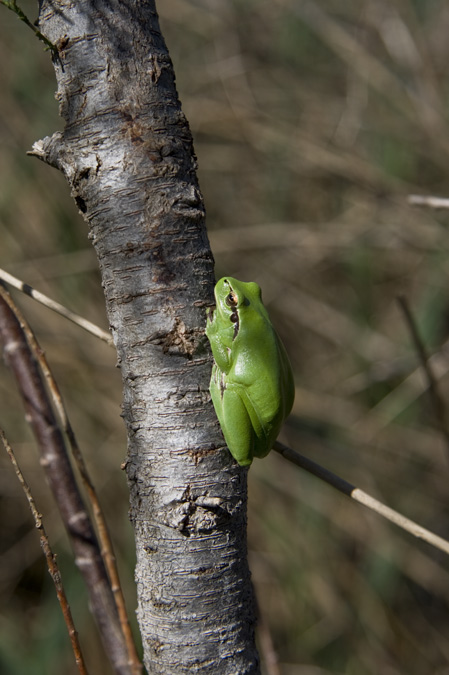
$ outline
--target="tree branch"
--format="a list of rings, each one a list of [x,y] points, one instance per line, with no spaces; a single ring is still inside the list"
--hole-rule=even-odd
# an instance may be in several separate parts
[[[255,612],[246,552],[247,473],[235,464],[226,449],[209,397],[211,359],[204,333],[206,307],[213,304],[213,259],[206,235],[204,205],[198,185],[191,133],[177,97],[172,66],[159,26],[154,1],[108,0],[42,0],[40,12],[40,30],[58,47],[59,59],[54,61],[64,130],[33,145],[34,155],[63,171],[85,220],[99,259],[108,315],[124,383],[123,416],[128,430],[128,456],[126,464],[137,552],[138,616],[143,641],[145,665],[150,672],[244,673],[248,675],[260,672],[254,638]]]
[[[132,670],[133,675],[140,675],[142,668],[136,652],[135,645],[129,623],[124,599],[119,578],[113,547],[106,521],[95,488],[88,471],[65,407],[59,388],[52,374],[44,353],[38,343],[32,330],[17,306],[9,295],[4,298],[20,324],[32,356],[36,361],[46,381],[49,393],[63,430],[67,437],[72,455],[80,475],[89,500],[101,547],[101,555],[105,564],[128,653],[128,662]],[[92,324],[93,334],[100,339],[102,338],[100,329]]]
[[[56,501],[75,553],[75,561],[83,576],[88,589],[93,613],[97,621],[106,652],[118,675],[131,675],[127,652],[109,582],[99,548],[95,533],[79,492],[66,450],[64,440],[55,417],[36,361],[32,354],[20,324],[11,308],[10,301],[4,288],[0,283],[0,341],[2,342],[5,358],[15,376],[28,418],[37,442],[43,468],[48,482]]]

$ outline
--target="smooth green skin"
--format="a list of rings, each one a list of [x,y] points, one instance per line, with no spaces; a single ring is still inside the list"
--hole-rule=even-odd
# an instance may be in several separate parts
[[[215,286],[216,309],[208,314],[206,331],[215,361],[210,382],[211,396],[224,437],[230,452],[241,466],[250,465],[254,457],[264,457],[270,451],[284,420],[291,410],[294,398],[294,382],[290,363],[284,347],[274,329],[261,299],[261,289],[255,282],[245,283],[230,277],[224,277]]]

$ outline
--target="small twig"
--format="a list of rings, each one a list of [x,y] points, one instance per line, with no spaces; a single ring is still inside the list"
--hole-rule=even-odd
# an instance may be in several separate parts
[[[424,206],[436,209],[449,209],[449,198],[445,198],[433,196],[417,195],[412,194],[408,196],[408,204],[415,206]]]
[[[406,298],[400,295],[398,302],[402,310],[420,362],[426,376],[429,394],[437,423],[445,440],[447,452],[449,456],[449,430],[447,422],[447,413],[444,400],[440,392],[437,379],[434,375],[425,346],[419,334],[417,326]]]
[[[58,56],[58,51],[55,45],[45,36],[41,33],[38,29],[28,18],[23,11],[17,4],[16,0],[0,0],[0,3],[15,13],[18,18],[25,23],[46,46],[50,50],[54,56]]]
[[[352,484],[318,464],[288,447],[276,441],[273,448],[286,459],[319,478],[350,498],[364,505],[370,509],[414,536],[420,539],[449,555],[449,542],[392,509]]]
[[[0,427],[0,438],[12,464],[15,472],[27,499],[36,527],[39,531],[40,537],[40,544],[46,559],[48,570],[55,586],[57,597],[60,604],[64,619],[66,624],[79,673],[82,675],[89,675],[83,658],[80,644],[68,601],[65,593],[60,572],[56,561],[56,557],[53,553],[42,521],[42,517],[36,506],[29,487],[19,467],[13,451],[5,435],[4,431]]]
[[[33,354],[41,369],[45,379],[62,427],[68,438],[73,458],[79,471],[90,502],[101,546],[101,552],[108,574],[128,652],[129,665],[131,666],[133,675],[140,675],[142,667],[138,657],[128,618],[125,602],[120,581],[112,542],[107,525],[95,488],[88,471],[73,429],[69,419],[59,388],[54,378],[44,353],[40,347],[32,330],[22,313],[10,296],[6,296],[6,301],[18,320]]]
[[[4,270],[0,268],[0,279],[9,285],[19,290],[45,306],[61,315],[101,340],[112,346],[113,342],[112,338],[110,334],[84,318],[68,309],[61,304],[53,300],[47,296],[33,288],[29,285],[16,278]]]
[[[89,594],[92,611],[96,618],[107,654],[117,673],[131,675],[131,667],[112,592],[93,526],[80,494],[67,453],[63,436],[56,419],[35,358],[31,351],[19,321],[12,310],[12,300],[4,287],[0,283],[0,338],[3,345],[5,357],[16,378],[30,425],[33,430],[41,456],[41,462],[75,552],[75,560],[84,578]]]

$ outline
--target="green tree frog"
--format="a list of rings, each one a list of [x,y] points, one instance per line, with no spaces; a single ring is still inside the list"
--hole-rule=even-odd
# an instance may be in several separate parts
[[[284,420],[291,410],[294,398],[294,385],[291,367],[286,351],[274,329],[262,300],[260,287],[254,282],[245,283],[230,277],[219,279],[215,287],[216,308],[208,313],[206,334],[210,342],[214,361],[210,383],[211,398],[227,445],[231,453],[241,466],[250,465],[254,457],[264,457],[270,451]]]

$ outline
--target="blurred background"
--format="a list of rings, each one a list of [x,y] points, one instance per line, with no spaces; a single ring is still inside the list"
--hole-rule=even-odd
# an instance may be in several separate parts
[[[448,119],[449,5],[443,0],[258,0],[164,0],[158,3],[161,25],[175,66],[178,90],[194,136],[217,277],[227,274],[262,285],[265,303],[292,359],[297,387],[295,407],[281,437],[286,443],[444,537],[449,537],[449,457],[397,297],[406,297],[433,363],[443,398],[449,402],[448,210],[411,206],[410,194],[449,196],[449,130]],[[265,675],[447,675],[449,671],[449,578],[447,558],[272,453],[264,462],[255,461],[249,475],[249,557],[261,615],[259,642]],[[0,266],[103,327],[107,326],[95,256],[62,174],[26,155],[34,141],[62,127],[54,97],[55,83],[49,55],[25,25],[0,5]],[[133,537],[127,514],[127,486],[120,464],[125,455],[125,433],[120,415],[121,383],[111,349],[32,301],[15,293],[51,363],[113,530],[117,555],[132,618],[136,602],[133,584]],[[0,671],[9,675],[56,675],[76,672],[62,619],[27,505],[4,452],[0,456]],[[0,419],[41,509],[58,559],[91,673],[108,674],[63,528],[46,486],[10,372],[0,366]],[[33,21],[37,16],[35,2],[22,0],[22,7]],[[279,662],[269,670],[267,662],[274,652]]]

